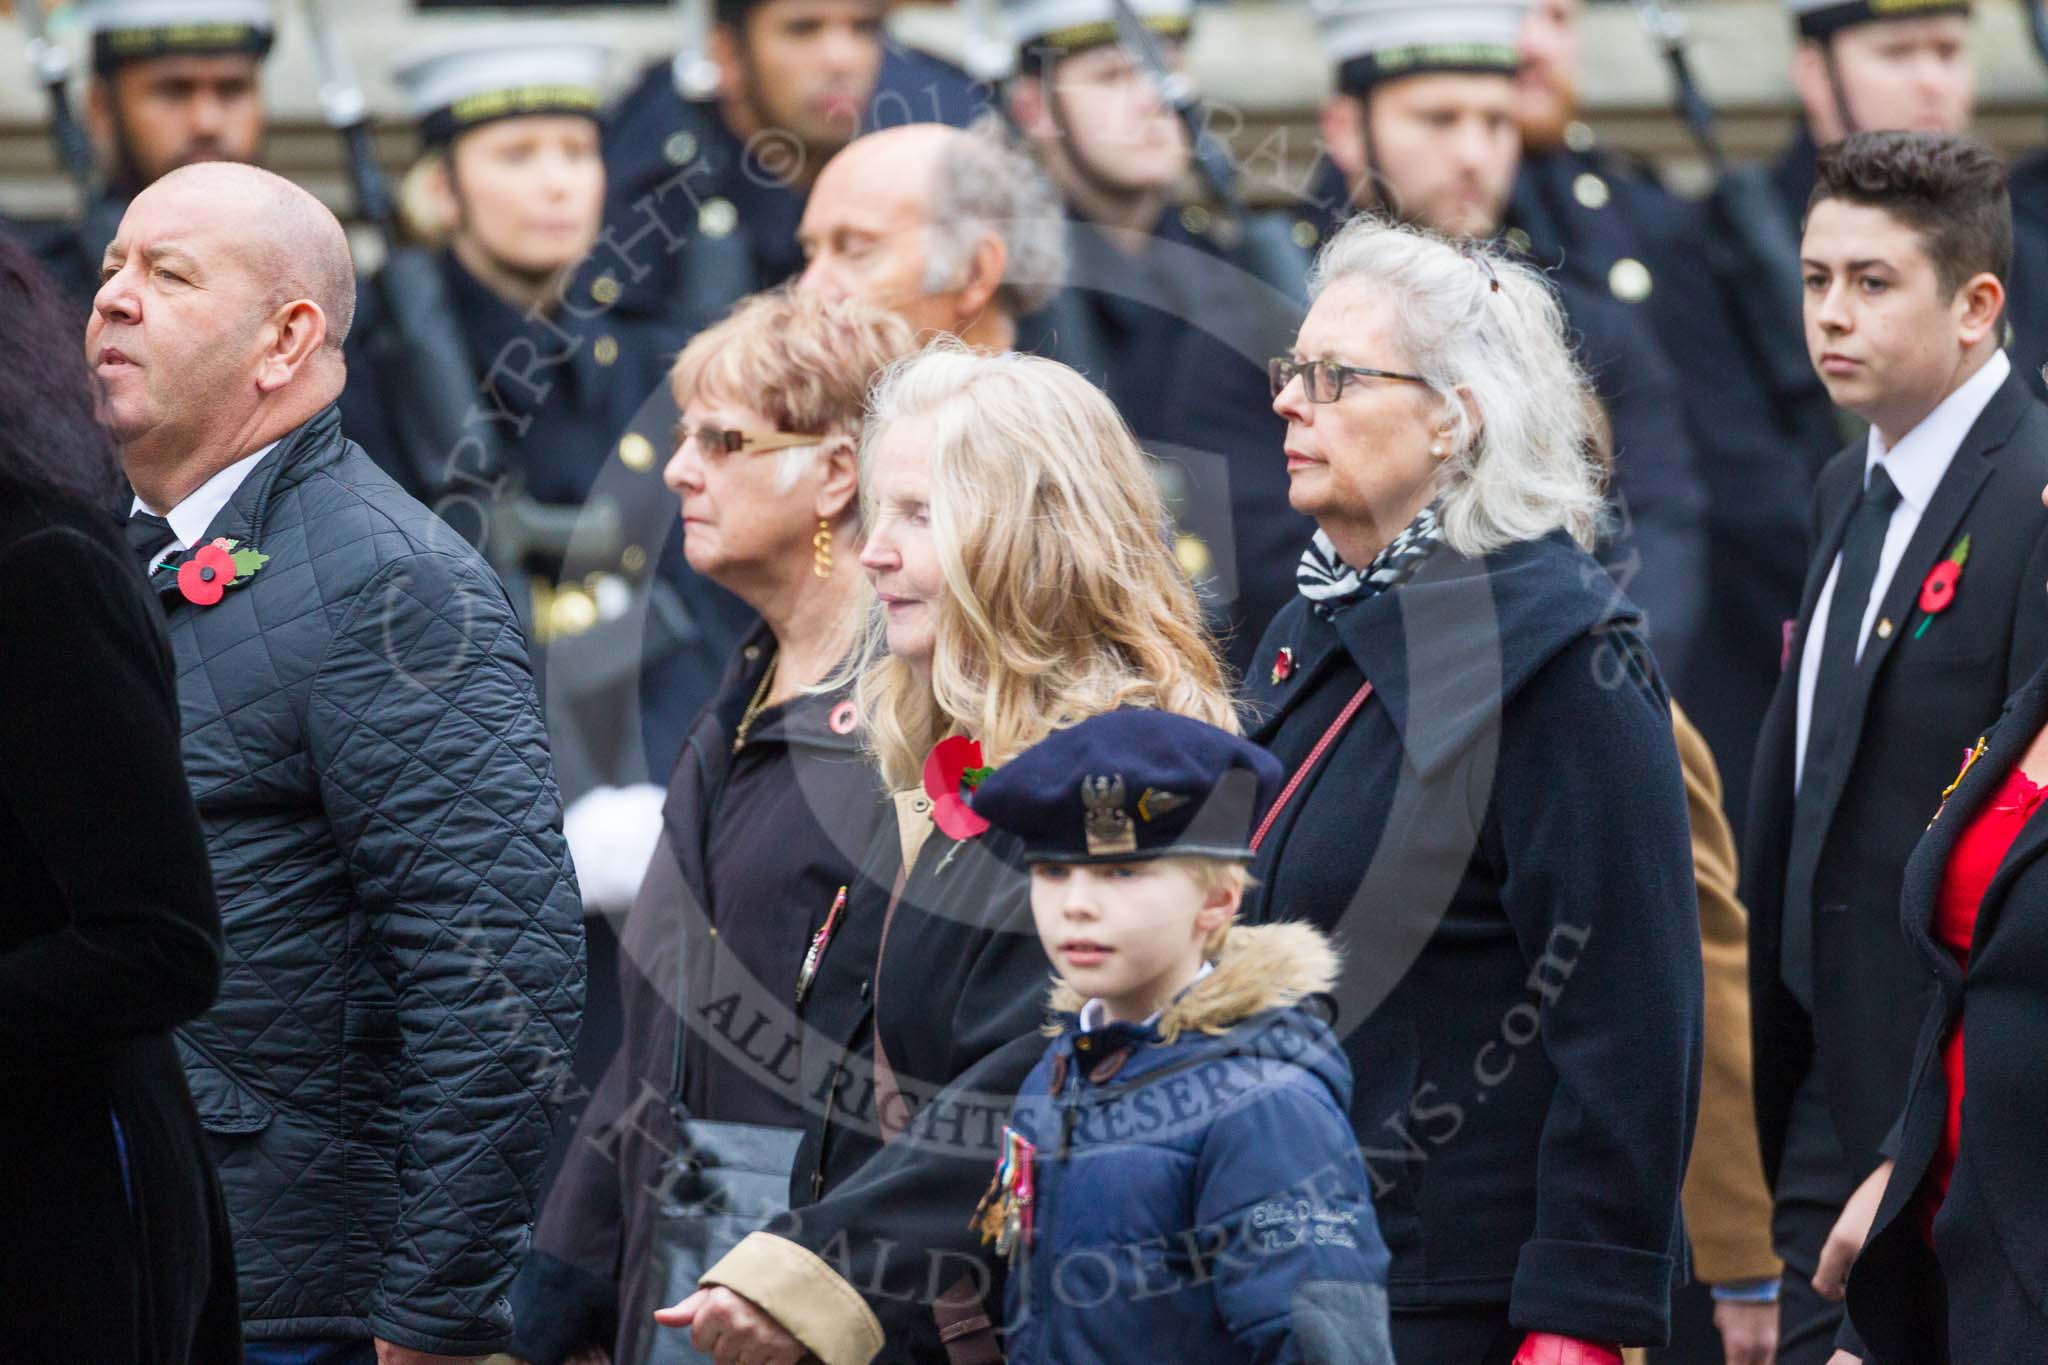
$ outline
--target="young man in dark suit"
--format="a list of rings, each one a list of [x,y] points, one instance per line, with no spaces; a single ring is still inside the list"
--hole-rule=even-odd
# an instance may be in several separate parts
[[[1899,930],[1902,869],[1962,754],[2048,652],[2048,523],[2038,491],[2048,476],[2048,419],[1999,348],[2013,238],[2003,164],[1979,142],[1943,133],[1857,133],[1823,152],[1801,244],[1805,331],[1810,355],[1834,402],[1870,422],[1870,434],[1832,458],[1820,477],[1809,527],[1815,549],[1757,756],[1745,853],[1758,1119],[1763,1157],[1775,1191],[1774,1239],[1786,1264],[1778,1360],[1789,1365],[1826,1361],[1839,1319],[1838,1285],[1815,1281],[1822,1249],[1844,1205],[1885,1158],[1932,977]]]

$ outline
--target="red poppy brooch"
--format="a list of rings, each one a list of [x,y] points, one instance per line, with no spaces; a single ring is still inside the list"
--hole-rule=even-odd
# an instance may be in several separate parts
[[[1918,602],[1923,617],[1913,636],[1916,640],[1924,635],[1934,617],[1946,611],[1953,602],[1971,547],[1971,536],[1966,533],[1956,544],[1947,557],[1935,565],[1923,582]]]
[[[956,842],[974,838],[991,827],[988,820],[972,811],[961,794],[963,788],[971,794],[994,770],[982,765],[982,750],[978,742],[958,735],[941,740],[928,755],[923,767],[922,781],[925,793],[932,800],[932,818],[938,829]]]
[[[255,548],[244,548],[241,541],[222,536],[192,552],[192,557],[178,566],[178,590],[194,607],[209,607],[220,600],[223,593],[238,583],[246,583],[270,560],[270,556]]]
[[[1270,673],[1270,684],[1277,687],[1291,678],[1294,671],[1294,656],[1291,647],[1283,646],[1277,652]]]

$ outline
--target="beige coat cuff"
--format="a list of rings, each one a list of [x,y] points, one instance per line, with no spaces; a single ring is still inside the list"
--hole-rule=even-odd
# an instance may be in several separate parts
[[[826,1365],[867,1365],[885,1343],[882,1325],[856,1289],[813,1252],[789,1240],[763,1232],[752,1232],[699,1279],[700,1287],[721,1286],[738,1293],[768,1313]]]

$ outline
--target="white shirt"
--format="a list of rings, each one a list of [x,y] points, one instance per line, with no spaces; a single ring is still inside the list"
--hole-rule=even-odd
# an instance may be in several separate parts
[[[1092,1032],[1104,1025],[1107,1007],[1104,1001],[1099,998],[1091,998],[1082,1007],[1078,1015],[1080,1032]],[[1205,960],[1194,978],[1183,991],[1190,988],[1214,970],[1214,963]],[[1161,1017],[1163,1011],[1156,1011],[1143,1022],[1148,1028]]]
[[[1875,426],[1869,431],[1864,473],[1866,488],[1870,471],[1882,465],[1902,496],[1890,517],[1857,641],[1859,663],[1887,590],[1927,506],[1965,438],[2012,369],[2002,348],[1889,450]],[[1841,561],[1838,551],[1824,583],[1806,634],[1799,664],[1796,718],[1795,795],[1803,775],[1822,648]]]
[[[164,515],[176,539],[161,552],[146,569],[151,573],[169,556],[192,548],[231,499],[248,474],[279,443],[275,441],[219,471]],[[150,511],[139,497],[134,499],[130,512]]]

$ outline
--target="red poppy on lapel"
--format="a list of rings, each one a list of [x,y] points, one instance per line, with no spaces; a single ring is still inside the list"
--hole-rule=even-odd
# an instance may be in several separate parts
[[[976,837],[990,827],[990,821],[971,810],[960,794],[963,784],[971,793],[993,770],[982,765],[982,750],[978,742],[958,735],[941,740],[928,755],[923,767],[923,788],[933,804],[932,817],[936,826],[952,840],[962,841]]]
[[[230,554],[214,543],[201,547],[177,572],[177,587],[187,600],[198,606],[211,606],[220,601],[227,587],[236,578],[236,566]]]
[[[1971,537],[1967,532],[1955,546],[1949,555],[1934,566],[1923,582],[1918,602],[1923,618],[1914,635],[1915,640],[1924,635],[1933,617],[1945,611],[1953,602],[1962,572],[1970,553]]]
[[[1271,685],[1277,686],[1289,680],[1294,670],[1294,656],[1291,647],[1282,646],[1278,651],[1271,669],[1270,678]]]
[[[212,606],[220,601],[228,587],[238,583],[244,583],[268,562],[269,556],[249,547],[242,547],[239,541],[222,537],[198,548],[189,560],[177,567],[176,584],[182,596],[196,606]]]

